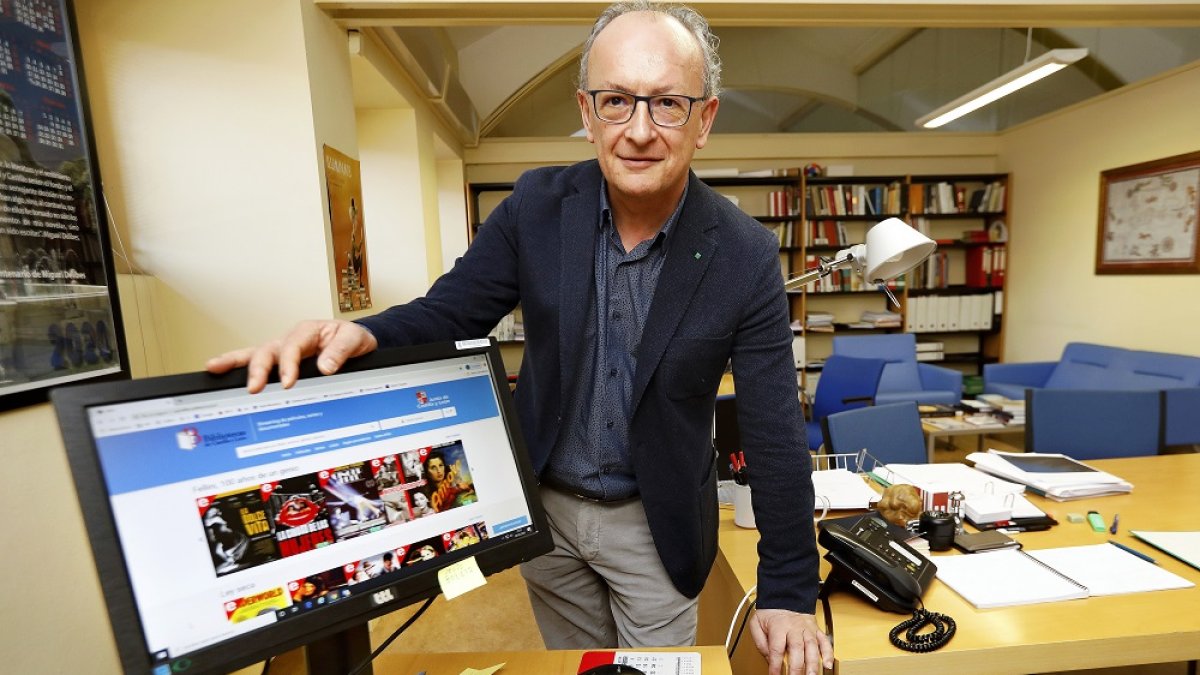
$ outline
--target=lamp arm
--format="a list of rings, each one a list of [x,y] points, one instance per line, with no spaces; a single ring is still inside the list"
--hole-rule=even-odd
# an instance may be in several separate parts
[[[866,257],[866,247],[862,244],[857,244],[839,251],[834,259],[819,258],[818,265],[786,280],[784,286],[786,290],[794,290],[826,276],[838,269],[853,267],[855,272],[861,274],[862,267]]]

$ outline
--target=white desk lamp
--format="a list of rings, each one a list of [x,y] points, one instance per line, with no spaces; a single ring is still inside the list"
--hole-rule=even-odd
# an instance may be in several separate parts
[[[867,282],[878,284],[898,309],[900,304],[884,283],[901,275],[918,265],[934,252],[937,243],[897,218],[889,218],[875,225],[867,232],[865,244],[857,244],[838,252],[834,259],[821,258],[817,266],[785,281],[785,289],[796,289],[826,276],[838,269],[849,267]]]

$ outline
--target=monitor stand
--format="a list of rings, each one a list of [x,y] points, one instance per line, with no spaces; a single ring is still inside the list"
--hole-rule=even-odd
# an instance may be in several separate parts
[[[370,656],[371,650],[369,629],[367,624],[363,623],[312,642],[305,646],[305,657],[308,675],[347,675],[351,670]],[[357,675],[373,675],[372,667],[369,663]]]

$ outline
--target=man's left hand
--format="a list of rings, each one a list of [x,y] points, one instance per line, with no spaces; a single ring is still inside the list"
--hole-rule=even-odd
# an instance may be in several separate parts
[[[820,675],[822,665],[829,670],[833,668],[833,647],[827,636],[818,627],[814,615],[779,609],[756,610],[750,621],[750,631],[757,648],[768,661],[769,675],[782,675],[783,660],[786,654],[788,665],[786,675]]]

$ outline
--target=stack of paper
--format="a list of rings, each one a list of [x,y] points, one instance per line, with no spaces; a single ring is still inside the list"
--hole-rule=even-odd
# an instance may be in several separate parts
[[[1033,491],[1058,502],[1089,497],[1130,493],[1133,485],[1116,476],[1103,472],[1064,455],[1044,453],[1012,453],[990,450],[986,453],[970,453],[966,459],[974,463],[975,468],[1001,478],[1028,486]]]
[[[869,509],[871,504],[879,500],[880,494],[866,484],[863,477],[845,469],[813,470],[812,477],[817,509],[821,508],[827,499],[829,508],[834,510],[857,509]]]

